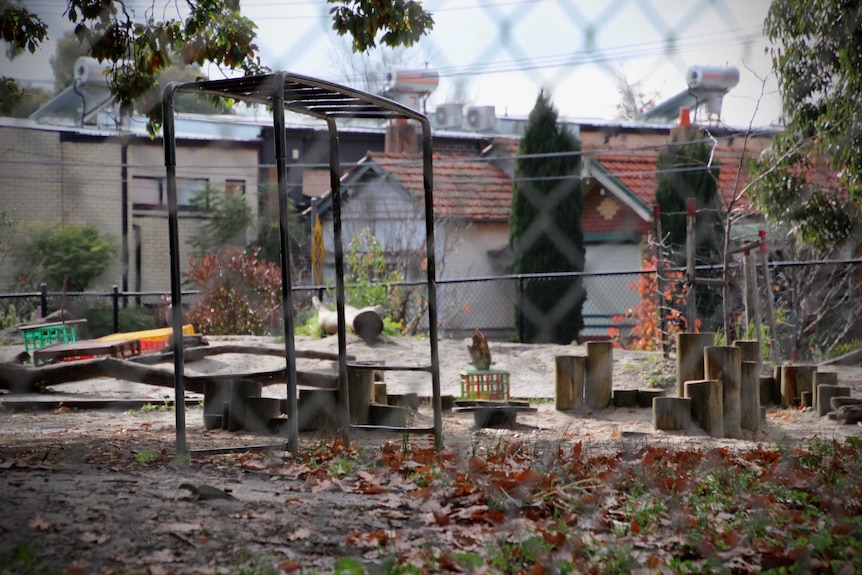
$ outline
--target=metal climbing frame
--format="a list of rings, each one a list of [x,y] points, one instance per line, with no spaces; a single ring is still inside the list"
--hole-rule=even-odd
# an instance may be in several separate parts
[[[163,129],[168,202],[175,398],[176,412],[176,446],[178,458],[191,454],[187,446],[184,401],[185,384],[182,327],[182,310],[176,174],[176,144],[174,98],[176,93],[188,93],[266,105],[272,108],[278,185],[285,351],[287,379],[288,450],[295,453],[298,446],[298,421],[297,386],[288,228],[288,200],[287,196],[285,110],[311,116],[325,121],[329,132],[336,288],[339,417],[344,441],[349,442],[351,429],[348,398],[344,283],[338,131],[336,120],[344,118],[391,120],[414,120],[422,126],[422,144],[427,266],[427,292],[430,352],[430,366],[384,366],[387,371],[422,371],[430,373],[432,381],[433,426],[429,428],[398,428],[363,425],[354,427],[387,429],[400,432],[434,433],[435,445],[442,447],[442,411],[438,354],[436,278],[433,201],[432,142],[430,123],[426,116],[390,100],[318,79],[282,72],[272,74],[223,80],[170,84],[163,93],[164,124]]]

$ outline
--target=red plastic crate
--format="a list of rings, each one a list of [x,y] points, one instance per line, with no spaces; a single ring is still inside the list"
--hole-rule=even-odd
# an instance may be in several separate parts
[[[509,400],[510,396],[510,383],[509,379],[510,373],[506,370],[466,370],[460,372],[461,380],[461,397],[467,399],[502,400]]]

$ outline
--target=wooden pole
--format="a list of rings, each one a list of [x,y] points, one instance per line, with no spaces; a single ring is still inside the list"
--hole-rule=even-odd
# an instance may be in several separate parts
[[[712,379],[721,381],[722,387],[723,415],[723,424],[725,437],[736,438],[741,437],[741,415],[740,411],[741,371],[740,348],[732,346],[707,346],[704,352],[705,359],[704,363],[705,379]]]
[[[686,382],[684,388],[686,397],[691,399],[691,412],[693,420],[703,429],[713,437],[724,437],[723,420],[723,407],[721,382],[717,380],[695,380]]]
[[[584,396],[586,404],[590,407],[598,409],[603,409],[611,403],[612,389],[613,347],[611,342],[601,341],[595,341],[586,343],[587,353],[585,364],[585,388]]]
[[[687,333],[677,333],[676,340],[677,355],[676,362],[676,393],[678,397],[684,397],[684,385],[686,381],[704,379],[704,348],[714,343],[714,333],[710,332],[700,333]]]
[[[555,361],[555,409],[562,411],[573,409],[582,405],[583,401],[584,386],[585,356],[556,356]]]
[[[653,220],[655,232],[656,244],[656,282],[658,294],[664,294],[664,281],[662,276],[662,272],[664,268],[663,245],[663,238],[661,222],[661,210],[659,204],[653,204]],[[666,359],[669,354],[669,349],[667,338],[667,323],[665,307],[664,305],[659,304],[659,324],[661,347],[662,353]]]
[[[687,299],[686,327],[689,331],[693,331],[696,327],[697,311],[696,303],[695,276],[696,220],[696,198],[687,198],[686,203],[687,218],[686,223],[686,277],[688,288],[686,295]]]
[[[778,364],[781,360],[779,347],[777,343],[777,329],[775,317],[773,289],[772,288],[771,276],[768,265],[768,256],[764,230],[759,230],[760,248],[759,253],[765,288],[764,293],[768,294],[766,298],[767,306],[767,316],[770,332],[770,359],[774,364]]]
[[[735,340],[732,345],[740,348],[740,359],[744,362],[757,362],[759,366],[761,362],[761,345],[759,341],[755,340]]]
[[[684,430],[691,426],[691,409],[692,400],[688,398],[672,397],[656,397],[653,401],[653,421],[655,429],[660,430]]]
[[[741,368],[740,391],[740,425],[743,430],[755,431],[759,428],[760,414],[760,407],[759,370],[760,366],[759,362],[749,361],[741,361]]]

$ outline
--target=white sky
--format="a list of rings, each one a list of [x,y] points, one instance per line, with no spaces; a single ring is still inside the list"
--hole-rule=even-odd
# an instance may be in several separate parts
[[[426,0],[422,5],[434,15],[434,31],[406,56],[412,66],[428,65],[440,73],[439,87],[429,99],[429,108],[446,101],[458,80],[464,81],[469,104],[495,106],[497,115],[527,115],[532,108],[540,85],[548,89],[562,117],[612,119],[616,114],[616,104],[620,101],[611,70],[619,70],[649,96],[657,95],[658,102],[686,89],[684,74],[691,65],[736,66],[740,71],[740,83],[724,98],[723,121],[734,126],[766,125],[779,119],[781,105],[761,29],[770,0]],[[331,30],[330,5],[322,0],[242,0],[242,13],[257,23],[261,62],[271,68],[349,83],[336,64],[344,41]],[[1,72],[50,90],[54,87],[49,61],[54,52],[54,40],[70,27],[62,16],[65,3],[58,0],[24,0],[24,5],[48,21],[51,39],[36,55],[23,54],[13,61],[0,57]],[[156,18],[176,16],[175,7],[185,4],[174,0],[127,0],[127,4],[141,16],[147,6],[157,5]]]

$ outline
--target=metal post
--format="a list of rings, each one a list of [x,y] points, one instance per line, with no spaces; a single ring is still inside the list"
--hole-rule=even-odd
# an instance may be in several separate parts
[[[423,134],[423,176],[425,203],[427,279],[428,295],[429,338],[431,347],[432,387],[432,393],[434,424],[435,445],[439,450],[443,447],[442,424],[442,405],[439,360],[437,322],[436,263],[436,249],[434,236],[432,142],[430,123],[426,120],[422,120]]]
[[[47,283],[43,282],[40,285],[40,300],[41,318],[45,318],[48,314],[48,305],[47,300],[48,288]]]
[[[284,73],[278,72],[273,89],[273,119],[275,152],[278,186],[279,228],[281,263],[282,302],[285,337],[285,356],[287,376],[286,390],[288,417],[288,451],[295,455],[298,449],[298,418],[297,379],[295,355],[295,341],[294,336],[289,234],[288,230],[289,214],[286,167],[286,139],[284,113]]]
[[[113,333],[119,333],[119,289],[117,285],[114,285],[112,289],[112,311],[113,329]]]
[[[333,252],[335,264],[337,334],[339,355],[338,362],[339,417],[341,424],[342,438],[345,444],[349,445],[350,439],[349,391],[347,377],[345,301],[344,266],[341,211],[340,166],[337,126],[332,118],[326,118],[329,129],[330,179],[332,194],[333,243]]]
[[[525,293],[525,285],[524,287],[525,278],[519,275],[517,279],[518,293],[518,310],[517,317],[518,341],[521,343],[525,343],[525,331],[524,308],[526,298]]]
[[[168,213],[172,318],[172,345],[174,372],[176,428],[176,459],[180,462],[188,461],[189,453],[186,437],[184,369],[181,290],[182,278],[180,268],[180,241],[178,227],[178,207],[176,179],[176,152],[174,110],[173,99],[178,83],[171,83],[165,89],[163,96],[163,136],[166,172]]]

